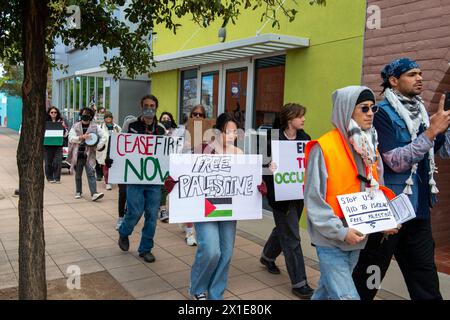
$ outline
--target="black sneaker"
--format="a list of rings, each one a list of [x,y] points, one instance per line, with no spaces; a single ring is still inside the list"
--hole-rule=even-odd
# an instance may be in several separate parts
[[[139,256],[143,258],[145,262],[151,263],[155,261],[155,259],[154,255],[150,252],[141,252],[143,253],[139,253]]]
[[[302,299],[310,300],[314,292],[314,290],[307,284],[299,288],[292,288],[292,293],[298,297]]]
[[[129,249],[129,241],[128,236],[122,237],[123,236],[119,236],[118,244],[121,250],[124,251],[128,251]]]
[[[279,268],[276,266],[275,262],[266,260],[262,256],[260,259],[261,264],[263,264],[267,269],[269,273],[275,274],[279,274],[281,273]]]

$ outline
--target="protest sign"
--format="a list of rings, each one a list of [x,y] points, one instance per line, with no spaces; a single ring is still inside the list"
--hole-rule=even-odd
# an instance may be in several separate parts
[[[187,122],[186,129],[189,134],[188,136],[190,140],[188,141],[191,147],[196,147],[204,142],[210,142],[213,135],[212,130],[216,122],[216,119],[209,119],[189,118]]]
[[[406,194],[402,193],[396,197],[389,202],[390,208],[393,213],[396,220],[398,224],[402,224],[416,217],[416,215],[413,207],[411,202]]]
[[[57,122],[47,121],[46,124],[45,132],[44,137],[44,146],[63,146],[64,126],[60,123],[62,122]]]
[[[258,219],[262,219],[262,196],[256,187],[262,182],[262,160],[261,155],[236,155],[184,154],[170,157],[170,174],[173,179],[178,181],[169,197],[170,209],[169,222],[174,223]]]
[[[275,201],[281,201],[303,199],[304,197],[305,160],[304,150],[308,141],[280,141],[274,140],[272,143],[272,158],[278,168],[274,173],[274,181]]]
[[[342,210],[349,227],[355,229],[363,234],[368,234],[392,229],[397,227],[397,223],[395,219],[394,215],[390,209],[388,201],[381,190],[377,190],[372,193],[364,192],[355,193],[337,196],[338,201]]]
[[[168,175],[169,167],[169,155],[175,153],[181,153],[183,146],[183,137],[176,137],[153,135],[112,133],[110,143],[110,152],[109,157],[114,161],[109,171],[108,183],[133,184],[162,184]]]

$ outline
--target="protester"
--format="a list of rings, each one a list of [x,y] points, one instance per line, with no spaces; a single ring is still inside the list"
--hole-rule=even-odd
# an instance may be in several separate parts
[[[275,226],[265,245],[261,255],[260,262],[264,265],[270,273],[279,274],[280,270],[275,263],[276,258],[283,252],[286,263],[287,270],[292,284],[292,292],[297,296],[304,299],[309,299],[313,293],[313,289],[308,285],[299,231],[299,222],[302,214],[303,206],[303,200],[279,201],[275,201],[274,180],[273,175],[264,175],[263,178],[266,183],[268,191],[268,201],[273,210],[273,214]],[[304,127],[306,108],[301,105],[294,103],[290,103],[283,106],[280,113],[280,121],[281,127],[271,134],[268,138],[268,152],[271,151],[271,140],[290,141],[300,141],[311,140],[310,136],[303,131]],[[277,164],[273,160],[269,166],[272,172],[276,170]]]
[[[393,61],[384,67],[381,73],[384,99],[379,105],[380,111],[375,115],[374,124],[379,136],[379,149],[384,165],[384,179],[386,186],[392,189],[397,195],[403,193],[408,195],[416,214],[415,218],[403,224],[398,234],[387,238],[379,233],[371,234],[365,249],[361,253],[359,261],[352,276],[362,300],[372,300],[379,289],[374,286],[368,287],[367,282],[372,273],[368,271],[368,267],[379,266],[380,283],[384,276],[394,255],[404,277],[411,299],[441,300],[437,271],[434,259],[434,241],[432,235],[430,215],[430,207],[435,204],[438,191],[434,177],[437,170],[434,160],[434,154],[438,153],[442,158],[450,159],[450,111],[444,111],[444,95],[440,100],[438,110],[433,116],[429,117],[420,95],[423,88],[422,73],[418,64],[408,58],[401,58]]]
[[[95,112],[94,121],[99,127],[103,125],[104,123],[104,118],[106,110],[104,107],[99,107],[97,111]],[[103,175],[104,167],[104,166],[98,162],[97,158],[96,161],[96,168],[95,166],[96,173],[96,177],[97,181],[102,181],[104,174]]]
[[[125,251],[129,251],[129,236],[133,232],[134,228],[144,213],[144,226],[142,230],[141,241],[138,250],[139,256],[149,263],[154,262],[155,258],[151,251],[154,245],[154,238],[156,227],[156,223],[161,196],[161,185],[139,184],[128,184],[127,189],[126,204],[127,212],[118,230],[119,234],[118,244],[121,250]],[[141,100],[141,115],[137,118],[130,119],[123,127],[122,132],[127,133],[158,135],[165,135],[165,128],[157,121],[156,114],[158,106],[158,99],[153,95],[146,95]],[[112,162],[108,161],[110,166]]]
[[[227,285],[229,268],[233,252],[236,230],[236,221],[229,221],[224,221],[202,222],[194,223],[197,235],[198,246],[191,272],[191,282],[189,293],[193,299],[200,300],[221,300]],[[218,117],[215,127],[220,133],[212,143],[202,146],[203,153],[218,154],[243,154],[242,150],[234,146],[237,135],[238,126],[232,115],[225,113]],[[176,182],[170,176],[165,182],[165,186],[170,194]],[[267,192],[265,184],[258,185],[258,188],[263,195]]]
[[[359,253],[366,243],[366,237],[354,229],[348,227],[337,199],[338,195],[381,189],[389,198],[393,198],[393,192],[379,185],[379,171],[381,163],[378,159],[377,152],[377,136],[372,124],[374,116],[378,109],[375,103],[375,96],[369,88],[358,86],[350,86],[338,90],[333,93],[333,99],[332,122],[335,128],[318,139],[307,144],[305,154],[307,160],[305,190],[304,198],[307,214],[307,224],[312,243],[315,247],[318,255],[321,275],[318,285],[312,297],[313,300],[344,299],[360,299],[352,278],[352,272],[358,260]],[[389,233],[395,233],[397,229],[385,231]]]
[[[104,131],[93,122],[94,112],[92,109],[85,107],[80,112],[81,121],[78,122],[73,125],[69,133],[69,150],[68,161],[70,161],[71,167],[71,172],[75,170],[76,193],[75,198],[79,200],[82,196],[82,178],[83,168],[85,168],[89,187],[93,202],[100,199],[105,195],[102,193],[98,193],[96,183],[95,176],[96,150],[101,150],[104,148],[107,141],[107,137]],[[95,144],[95,137],[99,137]],[[92,144],[89,141],[94,140]]]
[[[108,111],[104,115],[104,122],[99,127],[106,133],[108,138],[107,141],[106,146],[104,150],[96,153],[96,158],[97,162],[101,167],[103,171],[103,175],[105,182],[105,186],[106,190],[111,190],[112,188],[108,181],[108,176],[109,168],[105,164],[105,160],[107,155],[109,144],[109,138],[112,133],[121,133],[121,127],[113,122],[113,117],[112,113]]]
[[[62,160],[63,156],[63,143],[59,146],[53,145],[44,145],[44,151],[45,173],[47,181],[51,183],[60,183],[61,173]],[[60,123],[63,130],[63,139],[68,136],[68,129],[67,125],[62,117],[60,112],[57,107],[53,106],[47,112],[47,116],[46,121],[56,123]]]

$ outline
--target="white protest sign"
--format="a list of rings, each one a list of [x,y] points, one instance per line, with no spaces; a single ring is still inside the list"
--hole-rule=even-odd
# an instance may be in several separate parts
[[[169,167],[169,155],[175,153],[181,153],[183,146],[183,137],[174,137],[153,135],[112,133],[110,143],[110,158],[114,161],[109,171],[108,183],[133,184],[162,184],[168,175]]]
[[[389,202],[391,211],[392,211],[396,220],[398,224],[402,224],[416,217],[415,211],[409,198],[406,194],[402,193],[396,197]]]
[[[392,229],[397,227],[397,223],[394,216],[389,207],[388,201],[381,190],[377,190],[372,193],[372,195],[367,192],[362,192],[337,196],[338,201],[342,210],[349,227],[355,229],[363,234],[368,234]]]
[[[272,143],[272,158],[278,168],[274,173],[274,182],[275,200],[280,201],[302,199],[304,198],[305,157],[304,152],[307,141],[278,141],[274,140]]]
[[[169,223],[220,221],[237,220],[262,219],[262,196],[257,187],[262,181],[262,155],[194,154],[170,155],[170,176],[178,182],[169,195]]]

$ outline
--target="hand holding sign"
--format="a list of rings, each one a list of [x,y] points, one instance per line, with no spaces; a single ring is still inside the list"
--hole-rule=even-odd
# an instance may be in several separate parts
[[[178,182],[178,181],[175,180],[169,175],[164,182],[164,188],[168,191],[166,192],[171,193],[173,189]]]
[[[345,242],[346,242],[351,245],[354,245],[359,243],[365,239],[365,236],[355,229],[351,228],[349,228],[348,232],[345,238]]]

